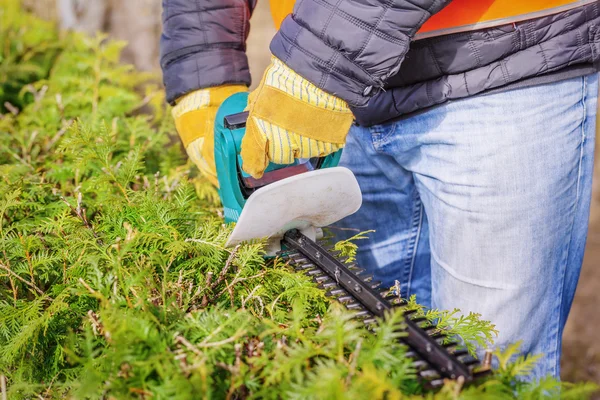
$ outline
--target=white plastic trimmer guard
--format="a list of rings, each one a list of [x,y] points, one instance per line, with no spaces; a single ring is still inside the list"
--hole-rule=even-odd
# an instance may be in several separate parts
[[[362,195],[356,178],[349,169],[342,167],[335,167],[303,173],[281,180],[259,189],[248,198],[237,223],[226,245],[230,247],[252,239],[269,238],[268,254],[273,255],[280,250],[280,240],[286,232],[292,229],[299,229],[303,234],[312,239],[316,239],[317,229],[334,223],[358,210],[362,203]]]

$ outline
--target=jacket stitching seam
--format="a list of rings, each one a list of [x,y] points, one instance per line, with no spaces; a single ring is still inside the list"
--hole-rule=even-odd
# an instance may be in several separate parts
[[[504,81],[505,81],[504,84],[506,84],[510,83],[510,74],[507,67],[507,60],[505,59],[500,62],[500,65]]]
[[[234,5],[235,6],[228,6],[212,8],[202,8],[198,10],[194,11],[186,11],[175,13],[171,15],[164,19],[163,24],[165,24],[171,19],[175,17],[184,15],[188,15],[191,13],[202,13],[210,11],[215,11],[226,10],[236,8],[238,7]],[[199,2],[196,0],[196,4],[197,3]]]
[[[510,33],[512,33],[511,38],[512,48],[511,52],[515,52],[520,50],[520,32],[519,27],[515,25],[514,31]]]
[[[322,6],[331,10],[334,14],[339,16],[351,23],[361,28],[367,32],[371,32],[372,26],[357,18],[349,14],[344,11],[338,9],[334,9],[332,5],[328,3],[321,0],[312,0],[316,3],[318,3]],[[373,33],[378,37],[396,44],[402,45],[406,45],[408,41],[406,35],[404,34],[399,38],[392,36],[380,31],[377,31]]]
[[[546,51],[542,45],[543,45],[543,43],[539,43],[538,46],[540,49],[540,53],[542,57],[544,65],[544,72],[549,70],[550,69],[548,61],[545,52],[546,54]]]
[[[331,75],[331,71],[336,62],[339,57],[339,53],[334,51],[332,59],[330,62],[330,68],[328,72],[323,74],[323,75],[320,81],[320,87],[325,87],[325,86]]]
[[[596,26],[594,25],[589,27],[589,38],[590,56],[592,61],[597,60],[598,55],[596,47],[597,43],[597,39],[596,37],[597,35]]]
[[[431,55],[434,65],[438,71],[439,74],[443,74],[444,73],[441,68],[438,60],[432,46],[427,46],[428,51]]]
[[[228,50],[243,51],[243,47],[239,43],[229,42],[223,42],[221,43],[199,44],[185,47],[180,49],[178,49],[166,54],[162,57],[161,64],[163,68],[168,66],[186,56],[200,53],[205,52],[203,50],[209,51],[222,50]]]
[[[481,66],[481,56],[477,46],[473,43],[473,35],[469,33],[469,36],[467,44],[468,47],[472,52],[475,58],[477,68]]]
[[[343,0],[337,0],[337,2],[335,6],[335,8],[331,8],[329,16],[320,33],[319,38],[323,39],[331,21],[333,18],[335,14],[335,10],[338,9],[339,6]]]
[[[294,48],[294,43],[296,43],[297,39],[300,34],[302,30],[303,29],[298,29],[294,36],[293,41],[289,41],[290,45],[286,52],[286,59],[282,61],[287,64],[288,63],[290,58],[291,58],[292,52]],[[284,34],[280,32],[282,37],[285,39],[287,39],[285,35]],[[299,23],[298,25],[302,28],[302,27]],[[302,4],[303,0],[301,0]]]
[[[426,93],[428,102],[428,106],[431,106],[434,102],[432,94],[432,83],[431,81],[427,81],[425,85]]]
[[[280,31],[280,35],[283,39],[289,43],[292,48],[297,50],[301,52],[315,61],[322,66],[328,67],[328,63],[320,58],[312,54],[306,50],[299,46],[293,42],[288,38]],[[358,81],[350,76],[350,75],[334,67],[331,67],[331,71],[335,72],[349,79],[353,82],[360,84],[365,84],[362,81]],[[368,72],[364,70],[361,66],[357,64],[352,62],[352,66],[353,65],[359,69],[368,76],[372,80],[366,84],[373,84],[377,83]]]
[[[575,29],[575,33],[577,42],[577,46],[576,53],[577,57],[583,56],[582,51],[583,53],[585,43],[583,37],[581,30],[577,29]],[[568,22],[567,26],[570,27],[572,26],[571,22]]]
[[[201,11],[200,10],[202,7],[199,1],[201,0],[196,0],[196,5],[197,3],[198,11],[196,12],[200,24],[200,28],[203,34],[204,39],[204,43],[207,44],[209,43],[208,38],[208,36],[204,25],[204,21],[203,14],[205,10]]]
[[[379,28],[380,25],[390,8],[393,0],[387,0],[383,11],[380,15],[374,27],[370,31],[363,45],[353,58],[356,59],[361,56],[364,51],[370,42],[370,41],[375,33]]]
[[[297,39],[300,34],[301,30],[298,31],[295,36],[293,41],[288,38],[280,29],[279,35],[284,39],[294,48],[300,51],[310,57],[324,66],[328,66],[326,61],[314,55],[297,44]],[[365,83],[369,85],[376,85],[380,83],[373,75],[363,68],[360,64],[356,63],[349,59],[344,57],[348,61],[366,75],[370,80]],[[363,83],[365,82],[358,81],[354,79],[348,74],[344,73],[343,71],[336,68],[332,68],[332,70],[350,79],[354,82]],[[334,52],[340,52],[328,44],[322,41],[320,42]],[[307,30],[310,34],[314,35],[314,33],[307,28],[298,21],[296,21],[301,28]]]

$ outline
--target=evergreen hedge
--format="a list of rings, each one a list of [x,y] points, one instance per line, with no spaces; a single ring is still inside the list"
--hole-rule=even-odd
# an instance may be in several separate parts
[[[561,384],[550,378],[531,384],[525,379],[537,357],[514,359],[518,344],[496,354],[499,367],[491,378],[467,388],[450,381],[437,394],[423,391],[398,339],[402,321],[401,313],[390,314],[373,335],[341,307],[330,303],[319,288],[280,260],[265,262],[261,242],[226,250],[223,246],[231,228],[223,224],[215,191],[186,160],[164,103],[164,94],[150,76],[118,63],[122,43],[72,34],[59,34],[52,25],[22,12],[17,0],[0,0],[0,203],[0,399],[128,399],[264,398],[325,399],[385,399],[418,398],[440,399],[587,398],[596,388],[590,384]],[[412,298],[409,304],[439,324],[446,334],[462,336],[471,351],[493,340],[494,327],[477,316],[421,309]],[[344,242],[344,249],[351,253],[354,245]]]

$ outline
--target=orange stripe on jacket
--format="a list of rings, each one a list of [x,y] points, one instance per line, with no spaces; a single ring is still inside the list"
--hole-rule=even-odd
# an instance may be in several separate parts
[[[441,11],[430,18],[418,32],[418,37],[434,36],[461,31],[465,31],[508,23],[533,18],[537,16],[552,14],[570,8],[590,3],[597,0],[454,0]],[[292,12],[295,0],[270,0],[271,10],[277,30],[286,16]]]

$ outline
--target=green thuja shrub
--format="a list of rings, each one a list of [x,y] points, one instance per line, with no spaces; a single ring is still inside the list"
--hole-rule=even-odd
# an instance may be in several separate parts
[[[196,173],[186,161],[165,106],[163,92],[153,85],[149,77],[117,62],[122,43],[70,34],[60,38],[43,23],[19,12],[14,1],[0,0],[0,10],[8,10],[18,24],[0,25],[4,48],[18,48],[21,38],[13,32],[30,31],[32,36],[47,35],[37,46],[61,49],[48,71],[30,83],[31,100],[20,103],[20,112],[0,114],[0,392],[0,399],[124,399],[269,398],[327,399],[334,398],[373,399],[428,398],[442,399],[585,398],[595,389],[590,385],[562,385],[550,378],[535,385],[524,380],[535,358],[512,360],[516,347],[497,355],[501,368],[487,381],[465,388],[450,381],[439,393],[424,393],[398,340],[403,316],[392,313],[372,335],[342,307],[328,302],[320,288],[279,260],[265,262],[261,243],[223,248],[231,228],[223,224],[214,189]],[[473,315],[423,310],[412,298],[409,304],[450,334],[462,336],[471,350],[493,339],[494,327]],[[344,242],[339,246],[350,257],[355,247]],[[23,57],[14,57],[13,65],[29,62]]]
[[[29,14],[21,12],[18,1],[3,0],[0,4],[0,112],[11,112],[15,113],[27,103],[33,101],[34,95],[26,85],[46,77],[60,49],[60,43],[57,39],[58,34],[52,23],[40,20]]]

